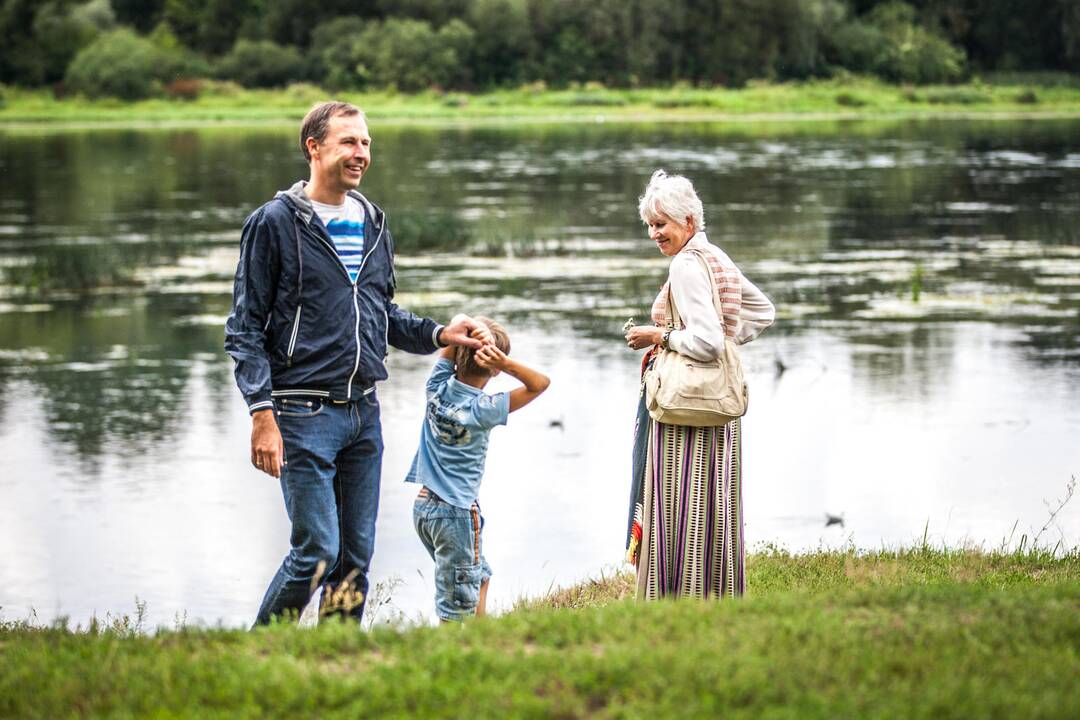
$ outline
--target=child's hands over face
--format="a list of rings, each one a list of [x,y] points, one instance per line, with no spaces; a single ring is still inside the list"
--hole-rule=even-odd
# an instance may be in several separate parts
[[[505,365],[508,361],[508,357],[494,344],[487,344],[477,350],[474,357],[478,365],[484,369],[501,371],[505,369]]]

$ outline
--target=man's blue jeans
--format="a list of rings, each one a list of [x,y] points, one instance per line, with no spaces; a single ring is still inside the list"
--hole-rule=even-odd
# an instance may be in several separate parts
[[[256,618],[256,625],[269,623],[272,617],[302,610],[311,597],[314,582],[336,586],[355,569],[354,588],[366,597],[368,590],[368,570],[373,553],[383,451],[379,407],[374,391],[347,405],[313,398],[275,399],[275,415],[283,438],[286,463],[280,481],[291,526],[291,549],[270,584]],[[348,612],[355,620],[361,620],[364,606],[362,602]],[[315,579],[320,562],[326,563],[323,577]]]

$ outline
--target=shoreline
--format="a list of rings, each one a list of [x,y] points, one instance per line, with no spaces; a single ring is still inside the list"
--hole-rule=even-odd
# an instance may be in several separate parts
[[[364,108],[372,124],[387,127],[517,127],[562,124],[642,124],[655,123],[776,124],[940,121],[1036,121],[1080,119],[1080,79],[1077,87],[1011,85],[897,86],[866,80],[752,85],[739,90],[678,87],[644,89],[611,89],[595,86],[564,90],[502,90],[473,94],[428,91],[410,95],[388,92],[336,93],[306,84],[273,90],[249,90],[208,82],[203,95],[193,100],[161,98],[131,102],[112,99],[56,98],[48,91],[0,87],[0,132],[97,129],[160,129],[202,127],[271,127],[295,125],[314,102],[335,96]]]
[[[936,113],[911,112],[851,114],[847,113],[759,113],[752,114],[720,113],[694,114],[645,113],[610,115],[509,115],[475,116],[465,118],[381,116],[376,112],[366,112],[372,127],[464,128],[549,126],[559,124],[649,124],[653,123],[738,125],[761,123],[773,124],[876,123],[927,121],[959,122],[964,121],[982,121],[986,122],[1080,120],[1080,109],[1066,111],[1033,112],[1029,111],[952,111]],[[32,132],[102,130],[154,130],[214,128],[292,128],[302,117],[302,113],[270,118],[162,118],[86,120],[0,119],[0,132]]]

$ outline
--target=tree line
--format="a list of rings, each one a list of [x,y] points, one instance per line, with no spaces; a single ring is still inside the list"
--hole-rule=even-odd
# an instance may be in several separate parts
[[[246,87],[272,87],[308,81],[335,91],[374,88],[479,90],[539,83],[558,88],[572,83],[597,82],[613,87],[655,86],[680,82],[737,87],[752,79],[794,80],[848,73],[872,75],[894,83],[949,83],[986,71],[1080,72],[1080,0],[579,0],[324,0],[317,5],[297,0],[1,0],[0,5],[0,84],[30,87],[52,86],[56,91],[134,99],[159,94],[197,94],[200,78],[234,81]]]

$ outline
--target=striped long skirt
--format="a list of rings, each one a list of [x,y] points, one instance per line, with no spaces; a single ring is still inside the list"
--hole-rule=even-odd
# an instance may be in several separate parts
[[[661,424],[646,416],[638,428],[644,457],[644,463],[634,463],[642,470],[641,543],[637,567],[637,597],[648,601],[671,596],[723,598],[742,595],[745,587],[744,563],[745,559],[741,489],[741,420],[737,419],[723,426],[702,428]]]

